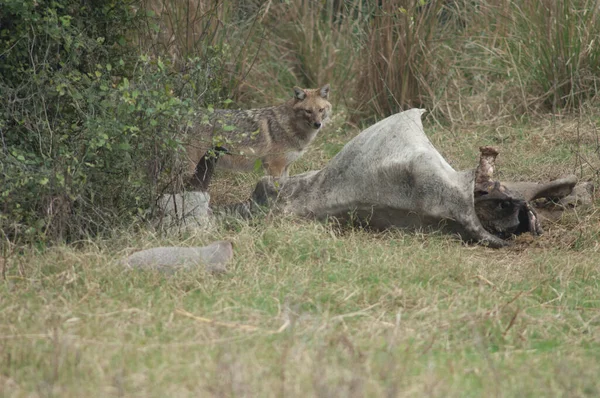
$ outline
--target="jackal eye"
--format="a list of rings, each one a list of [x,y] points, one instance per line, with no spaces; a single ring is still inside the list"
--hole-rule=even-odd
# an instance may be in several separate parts
[[[311,113],[312,115],[312,110],[305,110],[306,113],[310,115]]]
[[[319,113],[322,113],[324,110],[324,108],[320,108],[322,109],[319,109]]]

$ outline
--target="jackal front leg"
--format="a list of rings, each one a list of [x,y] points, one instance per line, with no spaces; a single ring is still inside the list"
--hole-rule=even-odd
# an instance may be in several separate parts
[[[263,160],[264,166],[268,174],[274,177],[278,177],[287,176],[287,170],[286,161],[284,157],[278,157],[276,158],[270,158]]]

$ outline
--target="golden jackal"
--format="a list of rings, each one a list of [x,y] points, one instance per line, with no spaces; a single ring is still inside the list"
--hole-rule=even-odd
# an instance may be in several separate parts
[[[217,161],[219,167],[236,170],[252,170],[259,159],[269,175],[276,177],[287,177],[289,165],[303,154],[329,116],[332,107],[328,100],[330,86],[327,84],[318,89],[302,89],[294,86],[294,97],[282,105],[250,110],[214,110],[204,122],[196,126],[190,137],[186,147],[189,164],[190,184],[206,190],[212,171]]]

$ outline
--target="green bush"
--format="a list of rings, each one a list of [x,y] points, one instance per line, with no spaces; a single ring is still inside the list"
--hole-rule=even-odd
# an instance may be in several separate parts
[[[136,1],[103,0],[90,3],[77,0],[43,1],[1,0],[0,35],[0,90],[2,97],[0,104],[0,197],[0,225],[5,235],[23,240],[74,239],[102,232],[117,225],[128,224],[145,215],[165,186],[179,183],[173,172],[185,132],[195,121],[197,108],[206,102],[216,103],[220,100],[223,69],[220,59],[226,52],[212,47],[200,58],[179,62],[177,74],[170,62],[154,56],[140,56],[132,44],[143,29],[141,23],[154,17],[136,11]]]

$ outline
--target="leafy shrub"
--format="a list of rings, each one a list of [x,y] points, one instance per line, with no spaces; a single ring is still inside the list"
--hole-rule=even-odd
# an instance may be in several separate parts
[[[178,65],[180,73],[174,73],[171,62],[158,57],[138,56],[132,38],[141,31],[140,24],[153,17],[135,11],[135,1],[106,0],[90,3],[77,0],[45,1],[2,0],[1,33],[0,106],[0,190],[1,202],[0,225],[5,234],[29,240],[46,239],[73,239],[102,232],[114,226],[130,223],[146,212],[166,184],[177,184],[174,173],[181,144],[187,129],[195,122],[197,108],[206,101],[217,103],[221,96],[223,49],[211,48],[200,58],[182,61]]]

